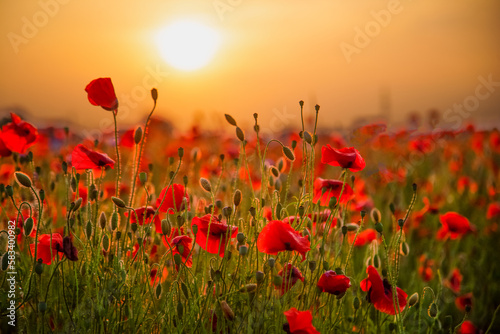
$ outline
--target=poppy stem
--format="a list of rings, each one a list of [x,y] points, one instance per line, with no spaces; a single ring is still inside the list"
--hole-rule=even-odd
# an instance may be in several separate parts
[[[119,149],[118,134],[117,121],[116,117],[117,113],[117,109],[112,112],[113,113],[114,123],[115,144],[116,149],[117,161],[116,165],[117,167],[116,185],[115,196],[119,198],[121,173],[120,164],[120,156]],[[117,209],[116,204],[115,206],[115,212]]]

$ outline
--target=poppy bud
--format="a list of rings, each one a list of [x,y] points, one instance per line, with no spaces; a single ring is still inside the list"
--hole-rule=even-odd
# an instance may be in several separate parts
[[[311,145],[313,141],[313,139],[311,135],[308,131],[304,131],[303,135],[304,139],[307,143]]]
[[[403,219],[399,219],[398,222],[399,227],[402,228],[404,224],[405,221]]]
[[[34,222],[32,217],[30,217],[26,219],[23,225],[24,233],[25,236],[29,236],[33,230]]]
[[[5,252],[2,257],[1,265],[1,269],[2,271],[6,271],[9,265],[8,252]]]
[[[275,264],[275,259],[271,257],[271,258],[268,259],[268,263],[269,267],[273,268]]]
[[[117,197],[112,196],[111,199],[116,206],[120,208],[125,208],[126,206],[125,202],[119,198]]]
[[[233,126],[237,126],[237,124],[233,117],[231,115],[227,114],[224,114],[225,118],[229,124]]]
[[[270,171],[271,169],[271,173],[276,177],[279,177],[280,174],[277,168],[273,166],[271,166]]]
[[[141,141],[143,133],[142,129],[143,128],[139,127],[135,130],[134,137],[134,141],[137,146]]]
[[[47,306],[46,302],[42,302],[44,301],[38,303],[38,311],[42,313],[45,313],[46,309],[47,311]]]
[[[240,232],[236,234],[238,235],[236,236],[238,243],[243,244],[245,240],[245,236],[244,233]]]
[[[414,192],[416,192],[417,188],[417,184],[415,183],[413,183],[412,186]]]
[[[162,234],[165,235],[169,235],[171,231],[171,225],[168,219],[163,219],[161,222],[161,226]],[[196,226],[195,224],[193,227]]]
[[[415,305],[419,300],[419,294],[416,292],[410,296],[408,300],[408,306],[411,307]]]
[[[192,233],[196,236],[198,232],[198,225],[192,225]]]
[[[139,175],[139,179],[142,184],[144,185],[147,181],[147,173],[143,172],[142,171]]]
[[[250,207],[249,210],[250,213],[253,218],[255,218],[256,212],[256,211],[255,207]]]
[[[361,304],[359,299],[356,295],[353,300],[353,306],[355,310],[359,309],[360,308],[360,304]]]
[[[390,210],[393,215],[395,214],[395,207],[393,203],[391,202],[389,206]]]
[[[337,203],[337,198],[335,197],[331,197],[329,201],[329,205],[328,205],[330,209],[334,209]]]
[[[345,275],[344,270],[343,272],[342,268],[338,267],[336,268],[335,269],[335,273],[338,275]]]
[[[231,321],[234,320],[235,316],[234,312],[233,311],[227,303],[226,301],[221,301],[220,305],[221,307],[221,309],[225,318]]]
[[[373,208],[370,214],[371,215],[371,219],[376,223],[379,223],[381,220],[381,215],[380,211],[376,208]]]
[[[277,287],[281,287],[281,286],[283,282],[283,277],[279,275],[275,275],[273,278],[273,284]]]
[[[329,265],[328,261],[324,260],[326,261],[323,261],[323,269],[326,271],[330,270],[329,269]]]
[[[206,192],[211,193],[212,189],[210,181],[207,179],[202,177],[201,179],[200,177],[200,182],[199,180],[201,186]]]
[[[178,155],[180,159],[182,159],[184,155],[184,149],[181,147],[179,147],[178,150]]]
[[[159,283],[156,288],[155,290],[155,294],[157,299],[160,299],[161,294],[162,290],[161,283]]]
[[[174,261],[176,265],[180,265],[182,263],[182,259],[180,254],[179,253],[175,253],[174,256]]]
[[[90,240],[92,235],[92,225],[90,221],[87,221],[86,228],[85,230],[87,239]]]
[[[239,291],[243,293],[246,292],[250,293],[255,292],[257,288],[257,284],[247,284],[241,288],[240,289]],[[264,274],[261,272],[260,272],[260,273]],[[263,276],[262,279],[263,281]],[[258,271],[257,273],[259,273]]]
[[[83,201],[81,197],[79,197],[75,202],[71,202],[74,203],[72,210],[76,212],[80,207],[82,202]]]
[[[383,230],[383,226],[382,223],[378,222],[375,224],[375,228],[378,233],[382,234]]]
[[[246,139],[245,138],[244,133],[242,129],[238,127],[236,127],[236,135],[238,139],[242,142]]]
[[[345,226],[342,226],[341,231],[342,229],[342,234],[345,236],[346,235],[348,230],[347,226],[343,225]]]
[[[316,103],[315,108],[316,112],[318,112],[320,108],[321,107],[317,104]]]
[[[465,306],[465,312],[468,313],[471,311],[471,306],[472,305],[468,304],[466,305]]]
[[[116,235],[115,233],[116,239],[118,239],[118,241],[121,237],[122,232],[120,231],[116,231]]]
[[[238,189],[237,189],[234,194],[233,197],[233,203],[237,208],[240,205],[242,197],[242,192]]]
[[[179,301],[177,305],[177,309],[178,317],[181,318],[183,317],[183,306],[181,302]]]
[[[285,146],[283,146],[282,149],[282,151],[285,157],[289,159],[290,161],[294,161],[295,160],[295,156],[293,152],[289,147]]]
[[[143,238],[141,237],[137,237],[137,242],[140,246],[142,244]]]
[[[255,274],[257,283],[259,283],[263,282],[265,276],[263,272],[261,271],[257,271]]]
[[[428,315],[433,318],[435,318],[437,316],[438,310],[437,306],[435,302],[432,302],[430,306],[429,307],[428,311]]]
[[[248,254],[248,247],[245,245],[241,245],[239,248],[239,254],[242,256],[244,256]]]
[[[348,231],[353,232],[357,231],[359,229],[359,225],[354,223],[350,223],[345,225]]]
[[[67,174],[67,168],[68,166],[66,162],[64,160],[61,164],[62,172],[63,170],[64,174]]]
[[[117,229],[118,223],[118,214],[117,212],[113,212],[111,218],[111,228],[113,231]]]
[[[156,88],[152,88],[151,91],[151,95],[153,100],[156,102],[158,97],[158,92]]]
[[[304,228],[302,232],[302,236],[306,237],[307,235],[309,241],[310,239],[311,241],[311,235],[308,229],[306,228]]]
[[[303,99],[302,101],[301,99],[299,102],[300,107],[303,107],[304,103]]]
[[[24,187],[28,188],[32,187],[32,182],[28,175],[24,174],[26,173],[19,172],[15,172],[15,177],[18,183]]]
[[[103,212],[101,212],[99,219],[99,221],[101,229],[104,229],[105,228],[107,219],[105,213]]]
[[[137,231],[138,227],[137,223],[132,223],[131,226],[132,233],[133,232],[135,233]]]
[[[43,263],[42,259],[38,259],[36,264],[35,267],[35,272],[39,275],[41,275],[43,272]]]
[[[13,195],[13,189],[11,185],[7,185],[5,188],[6,194],[10,197],[14,196]]]
[[[45,193],[43,189],[42,188],[39,192],[39,196],[41,201],[44,201],[45,197]]]
[[[401,245],[401,254],[405,256],[407,256],[408,255],[410,250],[409,245],[407,242],[403,242]]]
[[[181,282],[181,289],[186,299],[190,298],[189,297],[189,294],[187,286],[184,282]]]
[[[232,208],[227,206],[222,209],[223,214],[227,219],[231,216],[232,212]]]
[[[75,177],[73,175],[71,178],[70,185],[73,192],[76,192],[77,186],[77,181]]]

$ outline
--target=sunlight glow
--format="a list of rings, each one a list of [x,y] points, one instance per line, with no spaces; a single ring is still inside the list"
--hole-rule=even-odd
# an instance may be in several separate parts
[[[163,29],[156,35],[156,43],[163,59],[175,68],[186,71],[190,71],[198,69],[208,64],[215,54],[220,44],[220,36],[216,31],[206,26],[196,22],[183,20],[185,21],[176,21]]]

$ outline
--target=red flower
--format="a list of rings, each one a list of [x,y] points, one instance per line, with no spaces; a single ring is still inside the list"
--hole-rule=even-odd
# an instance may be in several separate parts
[[[299,279],[303,282],[304,282],[304,278],[302,274],[298,268],[294,267],[293,267],[291,263],[287,263],[282,270],[278,272],[278,275],[282,277],[283,279],[281,286],[282,287],[277,287],[275,288],[280,288],[281,292],[281,295],[285,294],[288,291],[294,286]]]
[[[185,198],[189,204],[189,198],[186,190],[183,185],[177,184],[173,184],[170,188],[169,186],[167,192],[167,187],[162,190],[159,197],[156,202],[156,206],[159,207],[159,211],[163,212],[167,212],[173,215],[174,211],[181,211],[183,199]]]
[[[8,151],[16,152],[22,154],[26,153],[27,149],[35,143],[38,137],[38,131],[32,124],[22,121],[20,117],[13,113],[11,113],[12,122],[4,125],[0,133],[0,148],[1,156],[7,156],[11,154]]]
[[[161,278],[160,275],[158,273],[158,268],[156,267],[150,271],[150,284],[151,286],[155,286],[156,284],[160,284],[164,282],[167,278],[168,276],[168,272],[166,267],[164,267],[162,273]]]
[[[321,291],[336,295],[340,295],[344,294],[351,285],[350,279],[344,275],[337,275],[335,271],[329,270],[322,274],[317,284],[317,286]]]
[[[463,277],[460,272],[458,268],[455,268],[452,272],[452,273],[450,277],[446,282],[445,280],[445,285],[450,288],[453,292],[458,293],[460,292],[461,284]]]
[[[278,252],[285,251],[297,251],[302,257],[303,262],[305,259],[305,253],[310,250],[310,242],[307,237],[303,237],[300,232],[294,230],[290,225],[280,221],[271,221],[263,228],[258,237],[257,244],[258,251],[268,254],[276,255]]]
[[[499,216],[500,216],[500,203],[498,202],[493,202],[495,203],[490,203],[488,207],[487,212],[486,218],[489,219],[495,218]]]
[[[342,181],[334,180],[328,180],[320,178],[317,178],[314,183],[314,196],[313,201],[315,204],[319,201],[322,206],[328,206],[331,197],[335,197],[339,203],[345,203],[349,201],[353,196],[353,191],[351,187],[346,183],[345,183],[343,191],[342,190],[343,183]],[[339,197],[341,193],[341,190],[342,194],[339,201]]]
[[[470,292],[463,295],[459,296],[455,299],[455,303],[458,309],[462,311],[465,311],[466,306],[468,305],[472,307],[472,300],[473,296],[471,292]]]
[[[152,219],[156,210],[153,207],[149,206],[146,208],[147,207],[143,207],[136,209],[135,210],[135,214],[134,211],[127,212],[126,211],[125,216],[131,215],[131,219],[130,220],[131,224],[136,223],[139,225],[143,225],[143,223],[150,224],[152,221]],[[161,221],[159,215],[156,215],[154,219],[155,229],[157,233],[161,233],[162,232],[161,227]],[[137,213],[137,218],[136,216]],[[138,219],[139,221],[136,220]]]
[[[100,106],[106,110],[111,111],[115,111],[118,107],[118,102],[111,79],[109,78],[99,78],[92,81],[86,86],[85,90],[88,94],[88,98],[91,104],[96,106]]]
[[[353,172],[360,171],[364,169],[366,164],[364,160],[356,149],[352,147],[346,148],[337,149],[333,148],[329,145],[322,147],[322,155],[321,162],[333,166],[339,166],[343,168],[349,168]]]
[[[312,324],[312,315],[310,311],[299,311],[295,308],[290,308],[289,310],[284,312],[288,322],[289,333],[294,334],[321,334],[315,328]]]
[[[424,254],[419,258],[420,265],[418,269],[419,274],[425,282],[428,282],[433,279],[434,273],[433,269],[434,265],[434,260],[430,259],[429,260],[425,254]]]
[[[474,325],[471,321],[467,320],[463,322],[458,332],[460,334],[475,334],[477,331],[476,327]]]
[[[227,239],[235,238],[239,228],[235,226],[229,226],[225,223],[218,220],[217,216],[208,214],[200,218],[195,216],[192,221],[192,228],[194,225],[198,226],[198,232],[196,236],[196,243],[210,254],[219,254],[220,258],[224,256]]]
[[[455,212],[448,212],[445,214],[440,216],[440,221],[442,225],[441,229],[437,233],[437,239],[445,239],[448,237],[453,240],[458,238],[473,230],[469,221],[467,218]]]
[[[72,159],[71,164],[77,169],[99,169],[108,166],[114,169],[114,161],[106,154],[93,151],[81,144],[78,144],[74,149],[72,153]]]
[[[368,228],[361,232],[359,232],[354,242],[354,246],[359,247],[365,246],[366,245],[377,239],[377,234],[376,230]],[[355,233],[350,233],[349,236],[349,242],[352,243],[354,239],[355,235]]]
[[[174,237],[171,241],[171,245],[173,248],[173,255],[178,254],[182,257],[182,261],[188,268],[192,267],[192,254],[190,255],[192,247],[192,239],[191,237],[184,235]],[[168,247],[168,245],[164,238],[162,238],[163,243]],[[176,264],[176,268],[178,271],[178,267]],[[188,257],[189,254],[189,259]]]
[[[58,233],[54,233],[52,234],[43,234],[38,237],[37,258],[41,258],[44,264],[50,265],[52,261],[59,252],[63,253],[63,240],[62,236]],[[30,247],[32,256],[34,256],[35,248],[35,243],[29,245]],[[50,256],[52,251],[52,257]]]
[[[367,269],[368,276],[369,277],[361,281],[360,286],[363,291],[367,291],[368,293],[367,297],[369,302],[373,304],[376,309],[387,314],[394,315],[396,314],[393,302],[393,289],[387,279],[382,280],[378,272],[371,264]],[[406,305],[407,294],[400,288],[396,287],[397,295],[397,301],[399,305],[399,312],[403,311]]]

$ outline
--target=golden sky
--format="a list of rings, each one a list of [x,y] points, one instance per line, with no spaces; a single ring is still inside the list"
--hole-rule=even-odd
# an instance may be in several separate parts
[[[311,114],[316,103],[321,105],[320,126],[347,126],[360,117],[374,117],[379,113],[381,92],[387,92],[391,102],[390,124],[399,122],[412,110],[423,112],[433,107],[443,111],[474,97],[478,87],[488,80],[492,83],[468,114],[485,123],[498,125],[500,98],[500,65],[500,3],[496,0],[434,0],[346,1],[192,0],[166,1],[41,0],[37,1],[0,1],[0,65],[0,111],[5,112],[14,107],[25,109],[33,122],[45,119],[70,119],[89,132],[108,126],[112,114],[89,104],[84,89],[86,84],[97,77],[111,77],[120,103],[121,124],[133,124],[143,119],[152,105],[150,97],[141,94],[153,84],[159,91],[158,114],[170,119],[183,130],[195,121],[211,127],[220,125],[225,112],[231,114],[243,125],[252,125],[254,112],[259,112],[262,128],[277,132],[286,125],[298,126],[300,122],[298,100],[304,100],[307,113]],[[188,19],[207,25],[221,34],[221,44],[211,62],[203,68],[190,72],[178,71],[162,59],[154,39],[157,31],[178,19]]]

